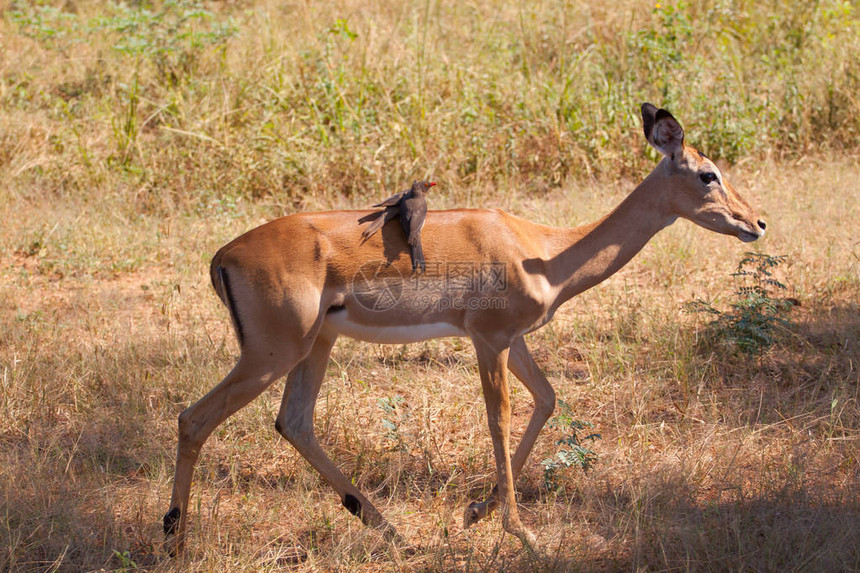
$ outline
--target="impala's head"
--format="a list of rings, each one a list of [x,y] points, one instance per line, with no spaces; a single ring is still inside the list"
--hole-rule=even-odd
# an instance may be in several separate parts
[[[648,142],[665,156],[659,166],[671,180],[671,203],[675,215],[685,218],[709,230],[735,236],[745,242],[751,242],[764,235],[766,224],[750,206],[725,179],[715,164],[700,151],[685,144],[683,128],[670,113],[646,102],[641,109],[645,135]]]

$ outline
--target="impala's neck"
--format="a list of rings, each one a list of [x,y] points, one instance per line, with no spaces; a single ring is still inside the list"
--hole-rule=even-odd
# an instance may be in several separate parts
[[[596,223],[564,231],[564,247],[558,254],[546,263],[547,277],[552,285],[559,289],[556,307],[572,297],[602,282],[621,268],[637,254],[656,233],[674,221],[675,217],[664,201],[665,166],[661,164],[611,213]]]

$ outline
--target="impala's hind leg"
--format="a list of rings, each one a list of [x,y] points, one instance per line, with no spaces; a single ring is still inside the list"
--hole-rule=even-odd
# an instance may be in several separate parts
[[[397,538],[396,532],[372,504],[337,467],[320,446],[315,435],[313,426],[314,410],[334,340],[319,336],[315,342],[310,354],[289,374],[282,403],[276,422],[276,428],[338,493],[344,507],[359,518],[366,524],[380,529],[388,538]]]
[[[244,353],[238,363],[223,381],[194,404],[182,412],[179,417],[179,434],[176,465],[170,509],[164,517],[164,530],[167,535],[175,534],[175,552],[181,551],[184,545],[190,489],[194,468],[203,444],[214,429],[228,417],[246,405],[277,379],[285,374],[293,364],[287,357],[276,360],[269,356],[264,359]]]
[[[214,429],[228,417],[249,403],[274,381],[288,373],[308,354],[321,326],[324,314],[320,312],[321,301],[308,297],[285,297],[280,306],[273,309],[262,298],[261,292],[267,293],[296,282],[285,280],[283,284],[263,285],[249,281],[243,273],[220,267],[220,280],[241,347],[241,356],[237,364],[224,380],[180,415],[177,460],[170,508],[164,519],[164,529],[167,534],[176,534],[175,551],[180,551],[183,546],[188,514],[188,503],[194,467],[203,444]],[[292,292],[299,289],[295,285]]]

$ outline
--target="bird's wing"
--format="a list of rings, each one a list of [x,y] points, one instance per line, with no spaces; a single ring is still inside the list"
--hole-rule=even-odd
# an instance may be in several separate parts
[[[373,207],[387,207],[397,205],[410,190],[406,190],[392,196],[377,204],[373,205]]]
[[[358,221],[359,224],[364,223],[369,221],[373,221],[380,217],[382,217],[385,212],[381,210],[379,211],[375,211],[359,218]]]
[[[421,233],[426,218],[427,208],[426,202],[422,199],[414,199],[406,202],[401,207],[401,222],[406,233],[409,244],[414,244],[420,241]]]
[[[365,221],[372,220],[371,224],[366,227],[362,233],[362,237],[363,241],[366,241],[389,221],[397,215],[397,209],[389,207],[384,210],[375,212],[365,216],[358,220],[360,223]]]

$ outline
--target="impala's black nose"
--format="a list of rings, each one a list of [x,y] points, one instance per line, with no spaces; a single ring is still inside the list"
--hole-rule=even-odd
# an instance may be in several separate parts
[[[766,228],[766,222],[762,220],[759,220],[757,223],[761,230],[764,231]]]

